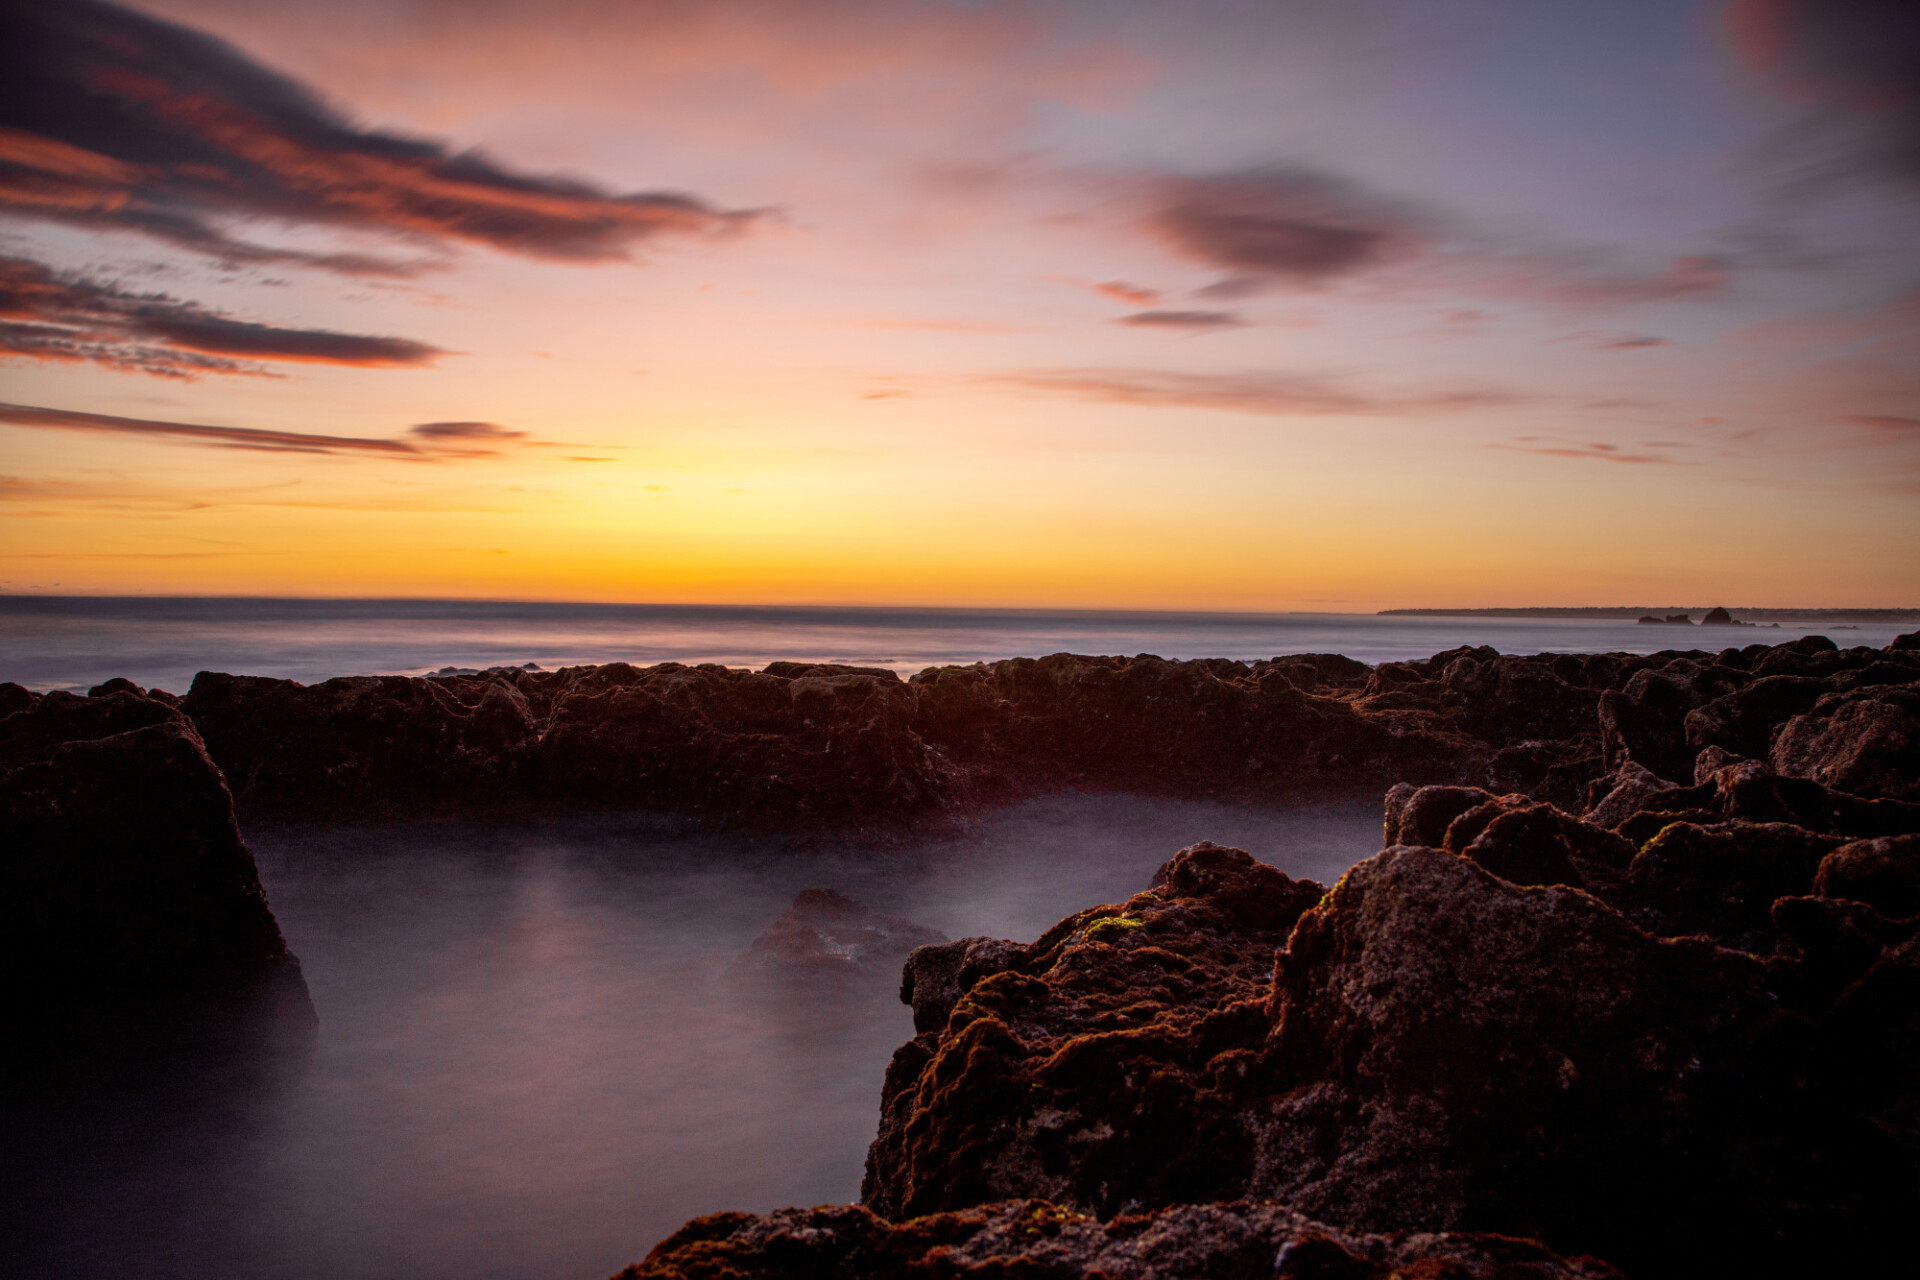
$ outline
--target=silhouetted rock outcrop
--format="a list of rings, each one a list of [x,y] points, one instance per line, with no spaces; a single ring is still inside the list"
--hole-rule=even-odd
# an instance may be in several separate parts
[[[315,1019],[303,980],[265,901],[251,854],[236,828],[230,796],[191,722],[172,707],[118,686],[92,699],[54,693],[0,721],[0,828],[7,832],[0,872],[0,1020],[9,1029],[0,1069],[8,1086],[30,1092],[144,1077],[172,1058],[301,1046],[310,1039]]]
[[[1784,645],[1649,654],[1505,655],[1482,645],[1374,667],[1335,655],[1291,655],[1258,662],[1055,655],[928,669],[904,682],[887,669],[777,662],[758,672],[670,663],[337,679],[316,685],[203,672],[183,700],[246,812],[321,819],[504,807],[645,808],[756,828],[888,837],[910,824],[962,820],[972,807],[1050,788],[1072,787],[1264,801],[1409,784],[1471,784],[1585,811],[1632,765],[1663,786],[1682,787],[1699,773],[1702,752],[1772,763],[1777,771],[1867,799],[1911,796],[1920,695],[1920,648],[1840,649],[1820,636]],[[139,698],[123,680],[100,689]],[[0,689],[0,705],[34,698]]]

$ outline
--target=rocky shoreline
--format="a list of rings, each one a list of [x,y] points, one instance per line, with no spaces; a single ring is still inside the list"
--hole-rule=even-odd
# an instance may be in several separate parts
[[[11,830],[9,1012],[42,1032],[6,1063],[16,1077],[143,1057],[161,1026],[177,1041],[228,1038],[238,1009],[311,1033],[310,1009],[236,825],[255,816],[321,821],[473,810],[648,809],[749,828],[883,839],[965,819],[980,806],[1063,786],[1273,802],[1328,791],[1385,793],[1384,849],[1327,889],[1205,842],[1180,851],[1135,898],[1078,912],[1031,944],[968,938],[913,950],[902,985],[918,1033],[889,1067],[861,1207],[700,1218],[661,1244],[628,1276],[1553,1276],[1840,1273],[1911,1252],[1902,1239],[1920,1195],[1920,634],[1875,651],[1809,639],[1707,652],[1516,656],[1471,648],[1375,667],[1324,654],[1254,663],[1056,656],[928,670],[906,682],[886,671],[776,663],[760,673],[668,664],[296,683],[203,672],[183,698],[114,681],[85,698],[0,687],[0,797]],[[804,898],[765,949],[829,960],[906,937],[907,923],[856,924],[844,901]]]

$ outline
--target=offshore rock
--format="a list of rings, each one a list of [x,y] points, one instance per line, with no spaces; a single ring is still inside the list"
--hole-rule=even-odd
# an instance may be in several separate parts
[[[30,1092],[144,1078],[174,1058],[297,1049],[311,1041],[315,1017],[297,961],[288,952],[264,897],[251,853],[237,832],[229,792],[190,722],[169,706],[118,689],[93,700],[54,695],[0,723],[0,824],[9,837],[0,875],[0,1016],[11,1030],[0,1056],[0,1074],[11,1087]]]
[[[1533,1242],[1492,1235],[1424,1234],[1397,1236],[1355,1233],[1312,1221],[1282,1204],[1245,1202],[1178,1206],[1101,1221],[1041,1200],[1019,1198],[891,1224],[860,1206],[829,1206],[759,1215],[727,1213],[696,1219],[654,1248],[643,1262],[620,1273],[618,1280],[796,1280],[844,1276],[872,1280],[923,1280],[928,1277],[1054,1280],[1186,1280],[1191,1277],[1309,1280],[1616,1280],[1620,1273],[1593,1258],[1561,1258]]]

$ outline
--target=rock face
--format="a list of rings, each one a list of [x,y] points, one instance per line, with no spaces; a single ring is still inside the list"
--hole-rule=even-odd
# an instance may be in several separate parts
[[[1536,1237],[1561,1252],[1596,1253],[1642,1276],[1785,1275],[1861,1264],[1890,1248],[1920,1205],[1920,1079],[1911,1056],[1920,1042],[1920,918],[1902,920],[1920,887],[1906,837],[1853,842],[1783,821],[1663,822],[1641,843],[1523,796],[1437,786],[1389,795],[1388,835],[1440,844],[1398,844],[1352,869],[1330,893],[1215,845],[1182,849],[1143,894],[1072,916],[1029,946],[969,940],[915,953],[902,986],[920,1033],[890,1065],[862,1198],[882,1216],[905,1220],[1030,1196],[1103,1219],[1203,1201],[1273,1200],[1349,1231],[1489,1231]],[[1766,772],[1749,761],[1705,789],[1726,804]]]
[[[1252,1151],[1232,1106],[1251,1039],[1257,1044],[1273,956],[1298,917],[1324,893],[1320,884],[1293,881],[1241,851],[1202,844],[1180,852],[1157,876],[1157,886],[1121,905],[1092,908],[1067,919],[1020,952],[1017,962],[976,982],[960,996],[941,1027],[900,1048],[887,1072],[879,1134],[870,1152],[862,1198],[885,1216],[910,1216],[1015,1196],[1042,1196],[1104,1215],[1135,1205],[1232,1198],[1244,1192]],[[910,970],[911,994],[921,991],[921,975]]]
[[[778,662],[759,672],[676,664],[449,672],[427,678],[355,677],[315,685],[202,672],[181,703],[229,779],[243,812],[325,820],[511,807],[652,809],[743,827],[886,837],[916,825],[962,821],[976,803],[1072,786],[1253,801],[1451,782],[1530,796],[1572,812],[1587,808],[1593,783],[1632,763],[1665,785],[1685,786],[1704,751],[1770,763],[1777,772],[1865,798],[1913,798],[1920,706],[1920,644],[1844,650],[1813,636],[1786,645],[1636,654],[1504,655],[1482,645],[1374,667],[1335,655],[1292,655],[1259,662],[1056,655],[926,670],[904,682],[887,669]],[[0,688],[0,711],[35,695]],[[128,681],[108,682],[100,692],[138,692]]]
[[[296,961],[287,950],[262,892],[253,860],[235,825],[231,798],[192,723],[172,707],[125,688],[88,699],[54,693],[0,721],[0,826],[8,835],[0,871],[0,1019],[12,1030],[0,1055],[0,1072],[11,1086],[28,1091],[142,1077],[172,1055],[296,1046],[311,1038],[315,1017]]]
[[[1282,1205],[1263,1203],[1184,1205],[1102,1221],[1040,1200],[1003,1201],[893,1224],[858,1206],[832,1206],[759,1215],[731,1213],[696,1219],[657,1246],[643,1262],[622,1272],[616,1280],[774,1280],[839,1276],[889,1280],[940,1276],[1064,1280],[1183,1280],[1194,1277],[1294,1280],[1520,1280],[1616,1280],[1620,1273],[1593,1258],[1561,1258],[1532,1242],[1497,1236],[1434,1234],[1399,1236],[1355,1234],[1317,1223]]]

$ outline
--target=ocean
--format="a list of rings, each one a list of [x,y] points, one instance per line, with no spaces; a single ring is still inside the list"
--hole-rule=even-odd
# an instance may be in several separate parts
[[[182,694],[200,669],[313,682],[340,675],[405,674],[532,663],[544,668],[619,660],[641,665],[670,661],[756,668],[781,659],[888,667],[906,675],[933,666],[1062,652],[1254,659],[1299,652],[1337,652],[1371,663],[1421,657],[1461,644],[1488,645],[1510,653],[1708,649],[1820,633],[1842,646],[1882,646],[1915,624],[1781,622],[1780,626],[1701,629],[1641,626],[1629,620],[1339,614],[612,604],[421,600],[0,596],[0,678],[38,689],[83,689],[117,675]]]

